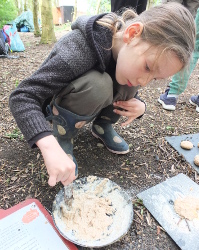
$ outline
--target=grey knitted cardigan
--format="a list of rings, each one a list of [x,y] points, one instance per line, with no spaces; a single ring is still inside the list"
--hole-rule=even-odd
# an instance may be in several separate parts
[[[110,50],[112,43],[112,33],[108,28],[101,26],[96,23],[96,20],[102,17],[104,15],[92,16],[94,17],[80,16],[72,25],[72,31],[68,33],[57,42],[49,56],[43,63],[38,70],[29,77],[22,81],[16,89],[12,93],[9,100],[10,108],[19,128],[30,145],[34,147],[34,143],[40,138],[52,133],[49,123],[46,121],[43,109],[46,100],[59,93],[61,89],[67,86],[70,82],[89,70],[93,68],[103,73],[107,68],[111,59],[111,50]]]

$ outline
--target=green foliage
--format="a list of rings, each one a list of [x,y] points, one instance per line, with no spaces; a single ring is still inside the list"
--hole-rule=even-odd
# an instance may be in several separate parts
[[[175,130],[175,128],[170,126],[168,126],[165,128],[169,131],[174,132]]]
[[[0,28],[4,27],[2,26],[4,25],[8,22],[13,21],[17,16],[17,8],[15,4],[14,0],[1,0],[0,3]]]
[[[15,83],[15,87],[17,87],[19,83],[19,80],[16,79]]]
[[[106,13],[111,11],[111,4],[110,0],[101,0],[99,11],[99,13]],[[88,11],[87,11],[89,15],[93,15],[96,14],[97,2],[97,0],[93,1],[94,0],[88,0]]]
[[[54,28],[55,31],[69,30],[71,29],[71,22],[67,22],[67,23],[60,25],[55,25]]]
[[[161,0],[148,0],[147,8],[150,8],[157,5],[161,3]]]
[[[7,137],[11,139],[15,139],[19,138],[19,139],[23,140],[23,136],[21,132],[18,128],[15,128],[12,132],[5,135]]]
[[[101,0],[101,2],[99,12],[100,13],[110,12],[111,10],[111,5],[110,0]]]

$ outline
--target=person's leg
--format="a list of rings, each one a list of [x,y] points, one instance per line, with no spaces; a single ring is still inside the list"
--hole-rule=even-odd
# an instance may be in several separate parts
[[[180,72],[173,76],[172,80],[173,81],[169,84],[170,88],[168,95],[169,96],[173,95],[174,97],[175,95],[177,96],[184,92],[185,88],[186,89],[189,79],[189,78],[195,67],[197,63],[199,56],[199,16],[199,9],[197,12],[197,15],[195,19],[197,33],[196,36],[196,42],[194,51],[192,59],[190,62],[189,66],[184,70]],[[198,0],[197,2],[199,2]]]
[[[199,57],[199,8],[198,8],[195,20],[196,22],[196,38],[195,51],[195,55],[198,59]],[[198,95],[194,96],[191,96],[191,97],[189,101],[192,105],[196,106],[196,111],[199,112],[199,92]]]
[[[189,78],[197,63],[198,59],[199,58],[194,56],[190,63],[188,67],[176,74],[172,77],[172,81],[169,84],[169,88],[166,89],[164,94],[160,95],[160,97],[158,100],[158,102],[162,104],[163,108],[167,110],[175,110],[178,96],[185,91],[186,88],[188,83]]]
[[[169,85],[169,88],[167,88],[164,94],[160,95],[160,97],[157,101],[162,104],[163,108],[167,110],[175,110],[175,108],[177,101],[178,95],[180,95],[186,89],[188,82],[189,78],[197,63],[199,56],[199,10],[198,8],[195,20],[196,26],[196,38],[195,49],[193,55],[193,57],[189,64],[187,68],[178,73],[173,76],[172,80]]]
[[[114,12],[118,11],[123,8],[128,7],[129,7],[133,8],[136,12],[138,0],[111,0],[111,11]]]
[[[97,71],[92,70],[83,75],[79,78],[72,82],[56,96],[54,98],[51,104],[47,107],[47,111],[48,115],[46,119],[48,120],[52,120],[53,126],[53,130],[54,134],[63,150],[72,158],[76,165],[76,175],[77,173],[77,163],[75,158],[73,154],[73,139],[77,134],[79,129],[84,125],[93,119],[100,111],[102,109],[112,103],[113,99],[113,85],[111,77],[106,73],[102,74]]]
[[[187,7],[189,11],[190,11],[194,18],[196,17],[197,10],[199,7],[199,1],[197,0],[184,0],[184,4],[186,8]]]
[[[115,12],[119,9],[120,9],[122,5],[122,1],[115,0],[111,0],[111,12]]]
[[[129,147],[128,145],[123,138],[119,136],[115,130],[113,129],[112,124],[116,123],[119,119],[120,117],[121,116],[113,112],[114,108],[112,104],[104,108],[96,118],[93,123],[92,130],[92,134],[97,138],[98,138],[103,141],[103,142],[107,148],[107,149],[113,153],[120,154],[125,154],[129,152]],[[120,100],[128,100],[134,97],[137,91],[137,88],[130,88],[127,86],[123,86],[114,81],[114,95],[113,102]]]
[[[199,94],[195,96],[191,96],[191,98],[189,100],[190,103],[196,107],[196,111],[199,112]]]
[[[113,82],[110,76],[106,73],[101,73],[95,70],[91,70],[80,77],[72,82],[56,96],[56,102],[59,106],[76,114],[83,116],[87,116],[99,113],[102,109],[112,103],[113,99]]]
[[[196,65],[198,60],[198,56],[193,55],[193,57],[187,69],[185,69],[182,71],[178,73],[173,76],[172,80],[169,85],[170,87],[170,89],[168,95],[171,96],[177,96],[184,92],[187,86],[190,76],[194,69]]]
[[[146,10],[147,4],[147,0],[138,0],[137,7],[137,14],[141,14],[142,12]]]

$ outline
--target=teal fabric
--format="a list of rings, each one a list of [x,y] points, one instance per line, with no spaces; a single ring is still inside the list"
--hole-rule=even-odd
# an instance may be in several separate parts
[[[5,33],[9,36],[10,40],[10,47],[11,51],[16,52],[21,52],[25,50],[24,44],[23,43],[17,31],[16,25],[13,21],[13,25],[9,27],[9,28],[5,30]]]
[[[189,78],[197,63],[199,56],[199,10],[198,8],[195,20],[196,24],[196,38],[195,49],[193,55],[193,57],[189,65],[189,66],[173,76],[172,80],[169,85],[170,87],[169,93],[167,94],[180,95],[186,89],[188,82]]]
[[[33,15],[31,11],[26,11],[24,12],[13,21],[15,22],[17,27],[19,28],[24,26],[28,27],[30,32],[34,32],[34,30]]]
[[[195,56],[196,54],[198,58],[199,56],[199,10],[198,8],[195,20],[196,24],[196,37],[195,52]]]

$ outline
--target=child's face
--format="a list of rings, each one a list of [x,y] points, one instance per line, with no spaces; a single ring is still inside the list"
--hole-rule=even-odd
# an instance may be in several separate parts
[[[135,37],[130,43],[125,43],[121,46],[117,56],[116,73],[116,79],[119,84],[124,85],[128,85],[129,87],[134,86],[145,86],[153,79],[161,79],[169,77],[173,75],[182,69],[183,65],[177,57],[174,52],[170,51],[165,52],[161,54],[159,50],[153,47],[149,44],[145,42],[141,41],[139,37]]]

